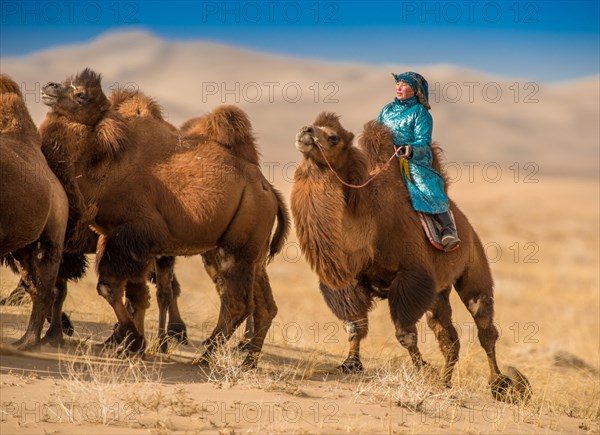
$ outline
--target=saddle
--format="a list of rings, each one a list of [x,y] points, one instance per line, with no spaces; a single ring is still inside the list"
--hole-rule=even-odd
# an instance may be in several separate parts
[[[441,232],[442,228],[440,224],[435,220],[431,214],[424,213],[418,212],[423,229],[431,245],[433,245],[437,250],[445,251],[441,242]],[[455,219],[451,210],[449,213],[452,220],[453,225],[456,227]],[[451,252],[459,247],[458,245],[452,249],[447,252]]]

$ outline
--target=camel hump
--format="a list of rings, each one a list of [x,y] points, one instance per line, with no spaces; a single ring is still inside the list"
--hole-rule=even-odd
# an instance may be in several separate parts
[[[29,135],[38,136],[37,129],[31,117],[24,101],[20,90],[17,84],[8,76],[3,73],[0,77],[0,132],[5,133],[10,133],[22,135]]]
[[[363,125],[363,131],[359,139],[359,147],[365,152],[368,157],[371,169],[379,163],[385,163],[387,161],[394,151],[393,137],[390,129],[385,124],[372,120]]]
[[[443,164],[444,158],[444,152],[440,145],[434,140],[431,145],[432,157],[432,168],[438,172],[442,177],[444,181],[444,189],[447,194],[447,187],[448,189],[449,181]]]
[[[11,77],[6,74],[0,74],[0,94],[10,93],[15,94],[22,98],[22,96],[20,88],[17,84]]]
[[[202,116],[194,118],[185,122],[181,128],[181,133],[190,138],[198,137],[215,142],[231,151],[236,156],[244,159],[254,164],[259,164],[259,156],[250,120],[246,113],[238,107],[231,105],[224,105],[216,107],[212,112]]]
[[[369,161],[370,169],[372,169],[378,164],[382,164],[386,163],[394,151],[394,146],[392,132],[386,125],[375,120],[372,120],[363,125],[363,131],[359,139],[359,147],[367,154]],[[432,168],[438,172],[444,178],[444,187],[447,192],[448,180],[443,164],[444,158],[444,152],[441,146],[434,140],[431,145],[432,159]]]
[[[209,135],[220,143],[229,145],[233,148],[243,146],[249,143],[254,143],[251,123],[246,113],[238,107],[231,105],[222,105],[213,110],[208,116],[207,125]]]
[[[110,97],[111,104],[114,110],[118,111],[124,118],[147,117],[151,117],[161,121],[164,120],[162,108],[154,98],[148,96],[141,91],[123,88],[117,88],[112,93]]]

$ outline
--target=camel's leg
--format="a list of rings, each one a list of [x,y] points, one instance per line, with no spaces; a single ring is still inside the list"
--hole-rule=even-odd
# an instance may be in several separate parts
[[[178,300],[181,293],[181,287],[175,274],[173,274],[173,278],[171,284],[173,297],[168,309],[168,319],[167,330],[168,336],[173,338],[183,344],[189,344],[186,325],[181,317],[178,305]]]
[[[29,246],[12,254],[19,263],[21,276],[28,285],[29,291],[32,301],[32,311],[25,334],[15,343],[21,349],[30,349],[39,347],[41,331],[47,315],[51,309],[53,289],[57,276],[60,263],[60,247],[43,236],[40,240]]]
[[[137,232],[135,228],[130,226],[124,226],[114,230],[109,236],[101,236],[98,243],[98,265],[99,281],[97,287],[98,293],[107,300],[115,312],[118,323],[114,336],[117,342],[121,343],[126,340],[124,348],[130,352],[142,352],[145,348],[145,341],[125,306],[123,298],[127,280],[138,283],[143,282],[144,291],[142,296],[141,286],[135,285],[131,287],[130,293],[136,300],[132,302],[139,305],[140,317],[146,311],[142,308],[147,290],[145,283],[150,257],[150,247],[151,242],[147,240],[148,232]],[[143,327],[143,320],[136,316],[136,321]]]
[[[145,314],[150,305],[150,296],[149,289],[145,281],[140,282],[136,281],[128,281],[125,288],[125,295],[128,305],[129,303],[128,311],[138,332],[143,336],[145,331],[144,322],[145,318]]]
[[[74,334],[74,327],[68,315],[62,311],[67,292],[67,284],[69,280],[78,280],[84,276],[87,266],[87,260],[83,252],[63,252],[55,287],[55,297],[52,309],[51,318],[48,319],[50,326],[42,341],[52,345],[59,345],[63,342],[62,337],[62,333],[71,336]]]
[[[50,320],[50,325],[42,340],[43,343],[55,346],[59,346],[64,343],[63,336],[63,316],[62,309],[67,293],[67,280],[59,276],[54,287],[55,291]]]
[[[416,323],[419,319],[433,304],[436,298],[434,281],[429,272],[413,264],[409,268],[398,273],[390,286],[388,298],[391,316],[396,329],[396,337],[400,344],[407,349],[415,367],[420,368],[427,364],[423,359],[418,346],[418,341]]]
[[[215,284],[221,300],[220,310],[217,324],[210,337],[206,340],[207,348],[200,360],[200,364],[207,364],[213,356],[216,349],[226,343],[237,328],[248,316],[253,310],[253,294],[254,268],[251,263],[243,259],[238,259],[221,249],[203,255],[204,264],[209,275]]]
[[[255,331],[253,315],[249,315],[246,320],[244,330],[244,336],[237,345],[236,349],[240,351],[251,351],[251,346],[250,344]],[[255,280],[255,286],[257,285]]]
[[[172,281],[173,283],[173,272],[175,261],[175,257],[160,257],[155,260],[156,284],[156,295],[159,311],[158,335],[159,343],[159,348],[161,352],[166,353],[168,346],[168,339],[166,331],[167,313],[173,300]]]
[[[449,298],[451,287],[449,287],[438,294],[434,307],[427,313],[427,322],[437,338],[440,349],[445,359],[445,365],[442,374],[442,378],[447,387],[451,387],[451,379],[454,367],[459,358],[460,343],[458,334],[452,323],[452,311]]]
[[[368,318],[366,315],[362,319],[350,320],[344,322],[344,327],[348,333],[349,347],[349,353],[347,359],[343,362],[339,368],[345,373],[349,374],[352,373],[360,373],[364,371],[363,365],[360,359],[360,342],[368,335]]]
[[[487,356],[490,372],[489,382],[494,399],[510,402],[523,399],[528,399],[531,394],[529,382],[517,369],[511,369],[516,373],[518,378],[516,382],[509,377],[501,373],[497,363],[495,345],[499,335],[494,322],[494,304],[492,279],[487,268],[480,268],[483,270],[477,272],[472,265],[471,269],[466,271],[460,279],[456,282],[455,287],[461,299],[473,317],[478,331],[478,339]]]
[[[59,287],[61,279],[60,276],[57,280],[55,291],[56,292],[53,307],[53,311],[47,321],[51,324],[48,330],[42,339],[42,343],[53,345],[54,343],[54,339],[48,340],[48,335],[54,335],[55,326],[52,325],[52,316],[57,306],[58,302],[56,298],[63,299],[60,303],[60,325],[63,333],[69,336],[74,335],[74,327],[68,315],[62,311],[62,305],[66,296],[66,280],[64,284],[64,290]],[[25,303],[25,298],[29,293],[29,285],[21,278],[17,286],[8,297],[0,301],[0,305],[20,305]]]
[[[247,317],[246,324],[246,328],[248,328],[248,323],[251,323],[252,329],[249,343],[246,348],[249,352],[243,364],[244,368],[256,368],[258,359],[264,343],[264,341],[278,310],[273,296],[271,287],[264,263],[256,268],[253,293],[254,299],[254,310],[252,315]],[[246,330],[247,335],[249,330]]]
[[[125,350],[132,352],[142,352],[145,348],[145,344],[144,337],[139,332],[123,301],[126,284],[126,280],[118,280],[114,279],[110,280],[106,277],[100,277],[97,287],[98,293],[107,300],[113,309],[117,318],[117,324],[112,336],[106,343],[114,342],[118,344],[124,344]]]
[[[368,332],[368,313],[371,308],[373,303],[370,291],[361,285],[356,283],[350,285],[346,287],[337,289],[331,289],[322,283],[320,283],[320,289],[326,303],[331,310],[338,318],[344,322],[344,327],[348,331],[350,347],[348,358],[338,367],[345,373],[357,373],[363,371],[363,367],[360,357],[360,341],[365,338]]]

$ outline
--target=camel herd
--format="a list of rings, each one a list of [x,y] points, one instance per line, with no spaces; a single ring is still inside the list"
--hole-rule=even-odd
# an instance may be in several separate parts
[[[1,168],[0,251],[1,261],[17,270],[33,301],[27,331],[16,344],[25,349],[63,342],[64,321],[62,311],[68,283],[84,275],[86,267],[85,253],[97,253],[98,292],[112,306],[118,323],[106,344],[125,354],[145,351],[144,320],[149,303],[148,280],[156,284],[161,350],[165,350],[169,338],[187,341],[186,327],[177,309],[181,289],[175,273],[175,257],[200,254],[221,299],[219,317],[198,364],[209,365],[218,348],[225,345],[239,326],[247,320],[244,368],[255,369],[268,329],[277,313],[266,265],[281,251],[290,230],[290,217],[283,197],[262,174],[252,127],[246,113],[234,106],[221,106],[176,128],[164,119],[158,102],[138,91],[115,90],[108,98],[101,89],[101,76],[88,68],[62,82],[50,82],[42,88],[42,100],[50,109],[38,130],[30,117],[18,85],[6,75],[0,75]],[[479,340],[489,360],[491,392],[497,400],[526,400],[531,394],[527,378],[511,367],[512,378],[500,372],[494,351],[498,335],[494,322],[493,282],[482,244],[463,212],[450,202],[463,243],[456,256],[429,249],[417,214],[413,211],[397,165],[384,164],[395,150],[389,129],[373,121],[366,123],[357,147],[353,145],[354,134],[344,129],[335,113],[323,113],[296,135],[296,147],[302,155],[291,194],[291,212],[303,254],[318,276],[323,299],[349,332],[350,351],[340,369],[345,373],[361,372],[360,342],[368,333],[368,313],[375,299],[387,299],[398,342],[408,350],[416,369],[427,365],[418,348],[416,323],[425,313],[446,361],[440,377],[449,386],[459,352],[459,338],[451,322],[450,291],[454,287],[477,324]],[[362,183],[374,173],[375,180],[359,190],[346,185]],[[41,334],[46,317],[51,325],[42,339]],[[434,151],[434,167],[440,168],[439,156]]]

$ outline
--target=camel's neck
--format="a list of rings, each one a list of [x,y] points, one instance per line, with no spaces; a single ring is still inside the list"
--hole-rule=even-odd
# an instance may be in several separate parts
[[[43,142],[42,147],[48,151],[52,150],[52,154],[58,158],[62,158],[80,166],[82,170],[87,170],[101,162],[106,163],[117,159],[130,143],[129,130],[125,122],[120,116],[113,116],[109,110],[99,122],[92,126],[74,121],[63,115],[53,113],[49,113],[40,127]]]
[[[331,288],[338,288],[348,285],[363,269],[370,255],[368,248],[373,231],[369,226],[366,216],[357,216],[349,211],[344,188],[334,175],[327,169],[322,169],[305,161],[296,172],[291,198],[291,207],[299,241],[307,260],[322,282]]]

